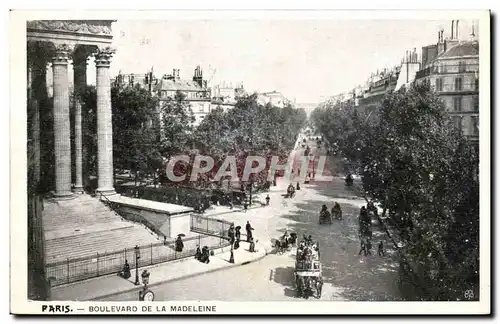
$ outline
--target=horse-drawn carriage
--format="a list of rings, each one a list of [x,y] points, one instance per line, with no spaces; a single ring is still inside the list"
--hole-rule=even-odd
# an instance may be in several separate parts
[[[293,198],[295,195],[295,187],[291,184],[290,184],[287,189],[287,194],[286,192],[285,198]]]
[[[310,237],[300,242],[297,249],[295,271],[294,271],[298,297],[307,298],[310,296],[314,296],[319,299],[321,295],[323,283],[322,274],[322,270],[320,261],[319,242],[313,242]]]
[[[332,224],[332,216],[330,212],[326,209],[324,209],[320,211],[319,220],[319,224]]]
[[[297,234],[292,232],[289,236],[287,232],[285,232],[285,234],[275,241],[274,245],[278,254],[282,254],[287,251],[290,250],[291,247],[296,245],[297,239]]]

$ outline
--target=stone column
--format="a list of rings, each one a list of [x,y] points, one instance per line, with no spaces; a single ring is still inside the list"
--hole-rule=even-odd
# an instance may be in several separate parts
[[[108,47],[99,49],[95,57],[96,67],[97,106],[97,126],[98,148],[98,186],[97,191],[105,195],[115,194],[113,176],[113,153],[112,130],[111,93],[109,70],[112,55],[114,54],[114,50]]]
[[[76,193],[83,193],[82,168],[82,113],[81,102],[77,96],[79,91],[83,89],[87,83],[86,74],[87,70],[87,56],[82,54],[78,56],[74,56],[73,60],[74,68],[74,89],[76,95],[74,99],[74,113],[75,121],[74,119],[75,142],[75,186],[73,190]]]
[[[46,53],[47,55],[46,46],[39,42],[28,42],[28,83],[29,91],[28,95],[29,111],[31,122],[31,127],[30,131],[32,143],[33,179],[31,179],[35,185],[38,185],[41,179],[41,170],[40,127],[40,102],[47,97],[46,88]]]
[[[72,197],[71,186],[71,153],[70,130],[69,98],[68,75],[68,61],[71,48],[67,45],[57,45],[52,59],[53,69],[53,107],[54,129],[55,176],[55,197]]]

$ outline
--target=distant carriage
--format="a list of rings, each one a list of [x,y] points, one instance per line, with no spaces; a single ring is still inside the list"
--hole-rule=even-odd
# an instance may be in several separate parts
[[[295,269],[294,273],[298,296],[306,298],[313,296],[319,299],[321,296],[323,283],[322,274],[322,267],[320,261],[319,243],[305,240],[299,243],[299,247],[297,248]]]
[[[325,211],[321,211],[319,217],[319,224],[332,224],[332,217],[331,213],[327,210],[323,210]]]

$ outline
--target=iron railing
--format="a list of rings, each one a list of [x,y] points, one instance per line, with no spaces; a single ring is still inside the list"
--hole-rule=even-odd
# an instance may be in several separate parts
[[[194,232],[213,236],[221,238],[221,242],[229,239],[228,234],[228,228],[234,223],[227,221],[203,216],[194,214],[195,215],[191,215],[191,231]]]
[[[135,252],[134,248],[127,248],[122,250],[105,253],[97,253],[93,255],[77,258],[46,264],[46,275],[52,287],[106,275],[117,273],[122,270],[126,260],[127,260],[132,268],[135,268]],[[175,239],[170,239],[165,242],[139,246],[140,256],[137,266],[142,267],[185,258],[194,256],[196,252],[196,248],[206,246],[211,250],[229,246],[229,241],[216,237],[203,235],[199,235],[194,237],[190,237],[183,240],[184,248],[182,252],[175,251]]]

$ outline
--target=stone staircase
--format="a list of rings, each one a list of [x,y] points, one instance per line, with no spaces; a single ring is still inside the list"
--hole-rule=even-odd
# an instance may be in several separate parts
[[[161,242],[155,233],[136,223],[125,220],[97,198],[83,194],[72,200],[60,201],[44,201],[43,221],[45,237],[45,264],[71,259],[127,249],[131,249],[136,245],[144,245]]]

